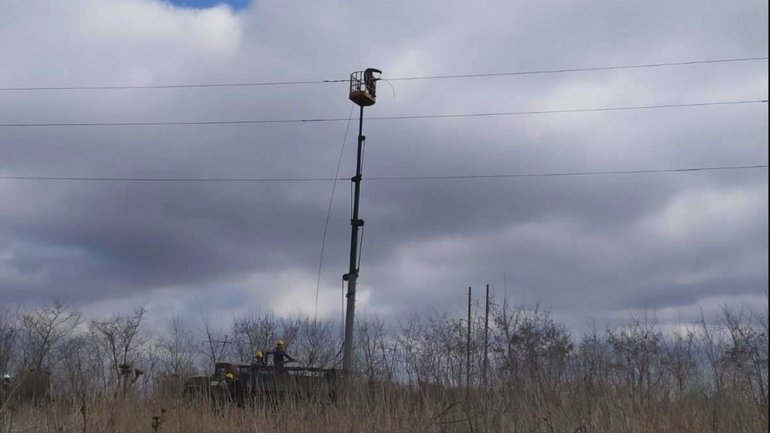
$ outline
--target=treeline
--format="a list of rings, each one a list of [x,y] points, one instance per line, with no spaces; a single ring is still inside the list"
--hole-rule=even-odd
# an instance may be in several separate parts
[[[469,379],[472,386],[493,386],[534,387],[555,394],[578,382],[588,391],[623,391],[642,399],[671,398],[692,393],[742,395],[766,407],[768,400],[768,312],[723,310],[719,316],[664,328],[650,315],[630,319],[623,326],[595,328],[582,335],[573,335],[566,327],[554,321],[547,310],[503,305],[492,307],[489,318],[486,371],[484,359],[484,316],[472,317],[470,345],[467,338],[468,320],[441,314],[415,315],[394,325],[378,319],[361,317],[357,323],[355,352],[357,373],[368,381],[387,381],[420,387],[463,387]],[[126,365],[141,372],[131,387],[141,395],[150,395],[165,378],[205,374],[216,361],[249,362],[256,350],[270,349],[278,338],[286,341],[289,352],[307,367],[339,368],[342,346],[340,324],[297,317],[279,317],[265,312],[234,318],[228,327],[213,327],[207,320],[173,320],[162,330],[146,329],[146,309],[97,320],[84,321],[81,315],[63,304],[28,311],[0,309],[0,372],[15,378],[30,370],[50,372],[53,393],[62,396],[83,393],[111,393],[121,385]]]

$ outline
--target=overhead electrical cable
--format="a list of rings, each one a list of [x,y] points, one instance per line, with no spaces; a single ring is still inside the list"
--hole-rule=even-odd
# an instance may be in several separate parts
[[[365,181],[393,181],[404,180],[408,181],[431,180],[457,180],[544,177],[598,176],[609,175],[626,175],[664,173],[683,173],[709,171],[748,170],[768,168],[768,164],[756,164],[754,165],[740,165],[670,168],[625,170],[589,171],[557,172],[488,174],[419,176],[366,176]],[[240,178],[166,178],[144,177],[85,177],[43,176],[20,176],[2,175],[0,180],[23,181],[59,181],[82,182],[191,182],[251,183],[270,182],[295,182],[350,181],[349,178],[255,178],[244,177]]]
[[[617,175],[649,174],[658,173],[678,173],[708,171],[735,170],[744,170],[768,168],[768,164],[762,164],[758,165],[722,166],[658,169],[621,170],[601,171],[577,171],[573,172],[529,173],[491,174],[486,175],[482,174],[469,175],[425,176],[418,176],[366,177],[370,181],[403,180],[454,180],[477,179],[522,178],[520,177],[561,177],[584,176]]]
[[[388,78],[389,81],[399,81],[445,79],[479,78],[563,73],[652,68],[727,63],[746,62],[768,60],[767,56],[761,57],[748,57],[713,59],[637,64],[550,69],[481,73],[455,74],[424,76],[411,76]],[[249,87],[285,86],[298,85],[327,84],[348,82],[348,79],[322,79],[318,80],[293,80],[281,81],[237,82],[202,83],[180,84],[136,85],[56,86],[0,87],[0,91],[70,91],[93,90],[124,90],[147,89],[184,89],[207,88]]]
[[[204,183],[209,182],[213,183],[220,182],[247,183],[273,183],[296,182],[328,182],[342,180],[344,178],[320,177],[307,178],[297,177],[293,178],[289,177],[258,178],[254,177],[232,178],[222,178],[212,177],[202,178],[180,177],[173,178],[151,177],[91,177],[75,176],[71,177],[63,176],[19,176],[6,175],[0,176],[0,180],[15,180],[24,181],[29,180],[52,181],[78,181],[89,182],[93,181],[114,182],[179,182]]]
[[[537,110],[502,112],[415,115],[370,117],[366,120],[378,121],[397,120],[409,120],[451,118],[491,117],[502,116],[534,115],[624,111],[675,108],[718,106],[768,103],[768,99],[748,99],[750,100],[717,101],[690,103],[680,103],[648,105],[586,108],[571,109]],[[148,126],[204,126],[227,125],[260,124],[283,124],[338,122],[348,121],[348,118],[310,118],[306,119],[267,119],[233,120],[174,121],[162,122],[147,121],[135,122],[104,122],[44,123],[2,123],[0,127],[12,128],[33,127],[112,127],[123,126],[127,127]]]
[[[324,84],[348,82],[348,79],[336,79],[332,80],[314,80],[280,81],[248,82],[212,83],[174,84],[146,85],[115,85],[93,86],[66,86],[8,87],[0,88],[0,91],[58,91],[81,90],[124,90],[147,89],[174,89],[197,88],[245,87],[274,86],[306,85],[311,84]]]
[[[397,120],[420,119],[453,118],[486,117],[526,115],[559,114],[598,112],[625,111],[655,109],[699,107],[727,105],[734,105],[764,103],[769,101],[765,99],[756,99],[754,100],[726,101],[720,101],[696,103],[684,103],[612,107],[585,108],[577,109],[536,110],[524,111],[502,112],[474,113],[448,114],[422,115],[398,116],[374,117],[369,118],[366,120]]]
[[[638,64],[591,67],[555,69],[505,72],[445,75],[388,78],[389,81],[403,81],[420,80],[443,79],[480,78],[507,76],[536,75],[541,74],[550,74],[597,71],[650,68],[695,65],[755,61],[768,60],[768,57],[747,57],[743,58],[721,59],[658,63]]]

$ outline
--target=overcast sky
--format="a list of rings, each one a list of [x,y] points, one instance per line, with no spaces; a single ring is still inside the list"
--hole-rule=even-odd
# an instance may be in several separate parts
[[[408,1],[368,2],[263,0],[214,5],[207,1],[111,0],[0,0],[0,87],[148,85],[342,79],[355,70],[376,66],[384,78],[557,69],[768,56],[768,5],[766,1]],[[634,310],[653,310],[666,322],[726,304],[766,307],[768,283],[768,170],[762,169],[602,176],[443,180],[364,180],[360,215],[366,221],[359,284],[358,311],[390,317],[431,310],[461,312],[469,285],[480,291],[489,282],[496,297],[550,307],[558,318],[573,324],[616,317]],[[153,322],[162,323],[174,315],[230,317],[252,311],[313,315],[321,241],[331,189],[331,182],[215,183],[86,182],[0,180],[0,304],[34,306],[61,300],[93,314],[123,312],[147,304]],[[768,107],[764,102],[735,105],[449,119],[367,120],[364,177],[634,170],[768,164]],[[347,127],[344,121],[327,123],[117,127],[0,127],[0,176],[208,178],[333,177]],[[370,117],[550,110],[755,100],[768,98],[768,61],[764,60],[717,64],[463,79],[379,82],[377,104],[364,112]],[[194,121],[266,119],[348,118],[352,110],[345,83],[309,85],[176,89],[0,91],[0,123]],[[339,182],[330,219],[318,303],[318,316],[337,320],[341,314],[341,275],[348,270],[350,182]],[[340,177],[353,175],[357,126],[354,121],[347,136]]]

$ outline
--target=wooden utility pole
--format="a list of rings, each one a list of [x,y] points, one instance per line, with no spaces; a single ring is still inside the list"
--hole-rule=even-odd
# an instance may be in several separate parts
[[[488,344],[489,322],[489,284],[487,284],[486,287],[485,313],[484,330],[484,348],[483,355],[482,378],[482,383],[484,388],[488,387],[487,386],[488,364]]]
[[[470,357],[471,353],[470,349],[471,341],[471,313],[472,291],[471,287],[469,285],[468,292],[468,308],[467,327],[466,350],[466,391],[470,391]]]

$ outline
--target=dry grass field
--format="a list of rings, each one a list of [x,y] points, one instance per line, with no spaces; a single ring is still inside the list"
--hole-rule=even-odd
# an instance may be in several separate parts
[[[484,393],[476,389],[468,395],[461,391],[435,388],[426,394],[401,388],[358,386],[351,390],[351,395],[334,404],[305,401],[287,401],[238,407],[231,405],[216,409],[205,402],[192,402],[179,398],[151,398],[89,399],[84,406],[60,404],[20,405],[5,411],[1,422],[2,432],[103,432],[128,433],[171,432],[177,433],[252,432],[259,433],[416,432],[432,433],[451,432],[627,433],[692,432],[765,432],[768,428],[767,405],[758,404],[744,395],[727,395],[712,397],[694,394],[646,399],[642,396],[619,392],[596,393],[577,384],[572,388],[546,394],[533,388],[497,388]]]

